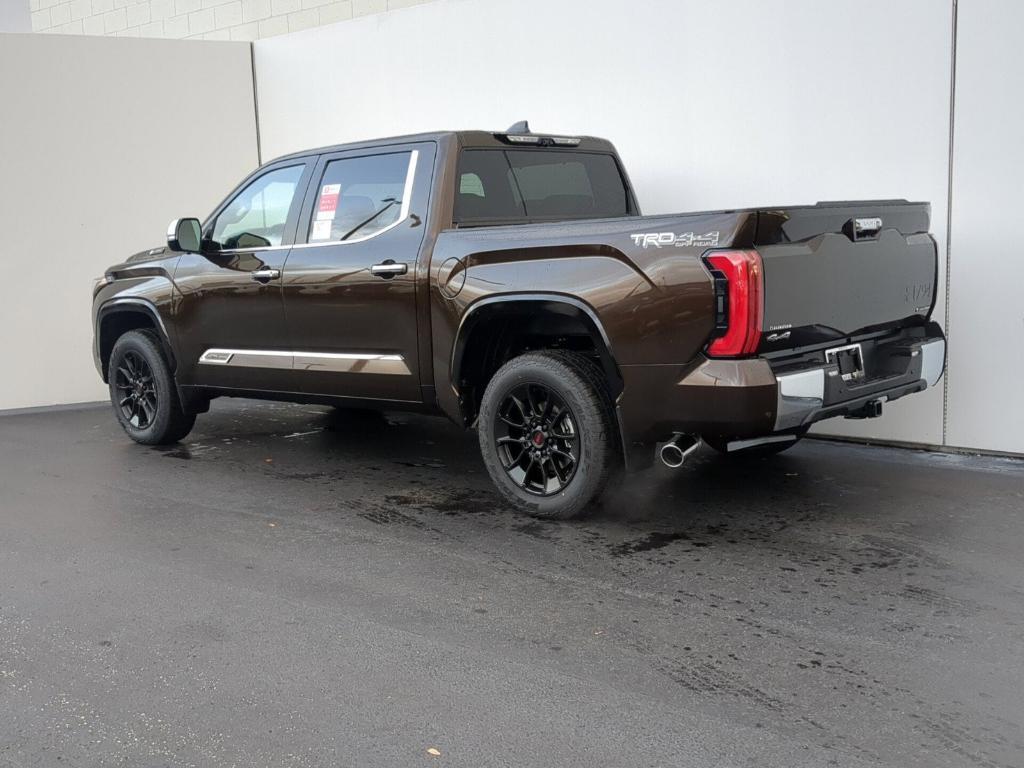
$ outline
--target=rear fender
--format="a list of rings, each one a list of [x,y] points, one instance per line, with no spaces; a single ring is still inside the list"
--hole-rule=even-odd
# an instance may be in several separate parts
[[[472,398],[461,387],[471,365],[482,366],[487,379],[497,367],[489,362],[485,349],[496,340],[490,332],[504,321],[517,317],[524,318],[535,328],[543,328],[545,335],[557,337],[564,331],[567,335],[579,336],[583,333],[589,338],[601,364],[611,402],[615,403],[623,390],[623,378],[613,354],[611,343],[602,323],[592,308],[580,300],[559,294],[531,293],[487,297],[473,304],[463,316],[456,335],[449,370],[450,381],[458,397],[459,413],[447,413],[456,422],[469,425],[476,417],[476,401],[482,392],[476,392]],[[617,406],[615,412],[618,421],[620,416]],[[623,445],[624,456],[629,456]]]
[[[581,322],[594,342],[607,378],[611,395],[615,397],[621,389],[622,379],[613,355],[609,338],[600,320],[592,308],[578,299],[558,294],[533,293],[486,297],[472,305],[463,316],[455,339],[450,366],[450,381],[457,385],[462,375],[466,349],[471,338],[481,323],[503,314],[509,315],[525,310],[530,314],[549,312],[553,315],[561,315]]]

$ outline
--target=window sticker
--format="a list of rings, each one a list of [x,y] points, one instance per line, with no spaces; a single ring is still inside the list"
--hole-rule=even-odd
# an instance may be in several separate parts
[[[316,221],[331,220],[335,219],[340,195],[340,184],[328,184],[322,186],[316,217]]]
[[[312,231],[310,237],[310,241],[318,241],[330,239],[331,235],[332,219],[321,219],[313,222]]]

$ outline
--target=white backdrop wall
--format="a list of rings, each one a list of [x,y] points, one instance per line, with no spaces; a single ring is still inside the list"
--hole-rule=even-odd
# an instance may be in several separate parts
[[[204,215],[257,161],[251,54],[248,44],[0,34],[0,230],[4,232],[0,261],[5,280],[0,307],[0,410],[101,400],[108,396],[91,360],[91,284],[107,267],[145,248],[163,244],[168,221],[180,215]]]
[[[589,0],[518,0],[513,11],[501,0],[439,0],[430,4],[257,42],[254,49],[264,159],[301,148],[392,134],[444,128],[501,128],[526,117],[537,130],[604,135],[618,143],[646,213],[812,202],[829,199],[908,197],[933,203],[933,228],[945,262],[951,107],[952,0],[718,0],[649,0],[595,5]],[[7,235],[0,249],[0,266],[19,281],[0,301],[0,357],[11,362],[0,379],[0,409],[97,400],[105,396],[90,359],[89,285],[107,265],[162,241],[166,221],[177,215],[202,215],[258,160],[250,50],[245,44],[0,35],[0,224]],[[959,0],[948,319],[941,300],[938,313],[952,341],[947,376],[940,388],[890,405],[884,419],[861,423],[829,422],[822,428],[842,434],[1024,453],[1024,401],[1021,397],[1024,263],[1006,232],[1024,206],[1024,108],[1015,96],[1024,87],[1024,60],[1014,35],[1024,24],[1024,6],[1014,0]]]
[[[770,0],[641,0],[601,4],[598,13],[592,0],[446,0],[254,43],[263,157],[268,158],[296,149],[399,133],[451,128],[503,129],[518,119],[529,119],[534,130],[600,135],[614,140],[623,157],[646,213],[851,199],[902,197],[932,202],[932,227],[945,258],[951,74],[951,5],[933,0]],[[932,444],[943,443],[943,385],[890,405],[884,418],[869,422],[826,422],[829,431]],[[946,293],[943,273],[938,295]]]
[[[1024,4],[1016,0],[959,0],[956,79],[949,332],[951,338],[948,380],[947,441],[950,445],[1024,453],[1024,298],[1024,256],[1016,234],[1024,207],[1024,60],[1021,50],[1020,31],[1024,26]]]
[[[31,24],[30,5],[20,0],[0,0],[0,32],[28,32],[32,30]]]

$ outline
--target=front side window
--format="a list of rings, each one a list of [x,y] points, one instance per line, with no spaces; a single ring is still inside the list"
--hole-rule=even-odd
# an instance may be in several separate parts
[[[212,240],[223,249],[252,248],[281,245],[289,212],[295,200],[296,191],[304,169],[303,164],[290,167],[278,169],[260,176],[243,189],[225,208],[219,215],[213,229]]]
[[[364,239],[370,237],[395,224],[401,217],[407,180],[413,153],[408,151],[388,154],[345,158],[331,161],[327,164],[320,183],[308,234],[308,242],[315,243]]]

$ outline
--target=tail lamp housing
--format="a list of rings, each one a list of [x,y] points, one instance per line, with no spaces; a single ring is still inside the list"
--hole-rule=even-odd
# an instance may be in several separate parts
[[[716,303],[716,335],[707,347],[707,355],[714,357],[738,357],[754,354],[760,343],[763,314],[763,272],[760,254],[754,250],[725,250],[712,252],[703,257],[714,279]]]

